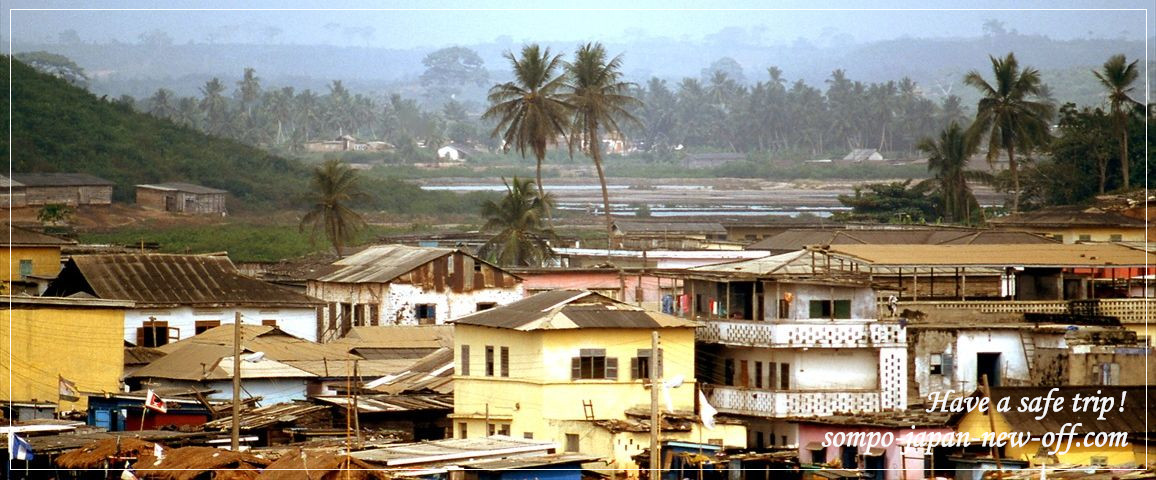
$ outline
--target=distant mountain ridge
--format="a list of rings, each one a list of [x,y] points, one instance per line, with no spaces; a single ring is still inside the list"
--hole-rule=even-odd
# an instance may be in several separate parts
[[[718,41],[711,43],[648,37],[634,43],[606,42],[607,51],[624,54],[624,70],[629,80],[642,83],[654,76],[676,82],[684,77],[699,77],[700,71],[722,56],[738,60],[749,83],[767,80],[766,67],[778,66],[788,81],[799,80],[825,90],[824,82],[836,68],[845,70],[849,78],[866,82],[897,80],[907,75],[920,84],[929,95],[940,95],[944,91],[967,95],[960,79],[970,69],[989,70],[988,56],[1015,52],[1021,63],[1042,70],[1045,82],[1072,71],[1096,68],[1112,54],[1122,53],[1131,58],[1144,58],[1144,42],[1107,39],[1056,40],[1037,35],[1008,34],[979,37],[922,39],[908,38],[835,46],[820,46],[801,39],[791,44],[763,45]],[[42,50],[67,56],[89,71],[93,92],[115,96],[126,94],[142,99],[164,86],[181,95],[196,95],[198,87],[213,76],[231,80],[238,78],[245,67],[255,68],[267,86],[291,86],[322,91],[331,80],[340,79],[353,91],[389,91],[417,97],[421,92],[416,79],[424,70],[421,60],[433,49],[397,49],[316,45],[190,44],[171,45],[111,44],[15,44],[16,52]],[[495,80],[505,79],[509,67],[501,54],[520,48],[520,43],[508,41],[463,45],[478,52]],[[1058,100],[1092,105],[1099,100],[1079,88],[1054,83],[1053,90]],[[555,51],[570,54],[576,42],[554,42],[544,39],[539,42]]]

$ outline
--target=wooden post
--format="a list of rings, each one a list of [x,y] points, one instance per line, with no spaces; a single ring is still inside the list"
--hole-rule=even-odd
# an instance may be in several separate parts
[[[995,401],[992,399],[987,375],[983,374],[981,378],[983,394],[987,397],[989,402],[988,411],[989,427],[992,433],[996,435],[994,416],[996,412],[995,407]],[[1002,479],[1002,466],[997,447],[993,443],[991,447],[992,454],[996,463],[998,477]]]
[[[657,331],[652,331],[651,357],[653,365],[649,365],[649,376],[651,392],[650,419],[650,480],[659,480],[661,475],[660,439],[661,421],[659,410],[659,395],[660,381],[658,370],[659,335]]]
[[[234,331],[233,354],[232,403],[231,440],[230,446],[233,452],[239,452],[240,424],[239,416],[240,414],[240,400],[241,380],[240,371],[241,367],[240,360],[241,326],[240,326],[242,315],[238,310],[235,314]]]
[[[359,413],[359,404],[360,382],[358,371],[358,360],[354,360],[353,369],[353,411],[352,411],[356,445],[360,450],[361,446],[362,438],[360,430]]]

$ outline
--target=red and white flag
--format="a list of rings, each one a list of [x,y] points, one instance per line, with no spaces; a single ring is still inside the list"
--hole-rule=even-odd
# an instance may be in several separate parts
[[[167,413],[167,407],[165,403],[153,390],[149,389],[147,392],[145,403],[145,407],[163,413]]]

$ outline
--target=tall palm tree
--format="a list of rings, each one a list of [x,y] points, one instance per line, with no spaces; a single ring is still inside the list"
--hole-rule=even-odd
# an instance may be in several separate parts
[[[336,159],[329,159],[315,169],[311,180],[312,204],[311,210],[304,215],[298,228],[302,231],[310,224],[315,238],[319,229],[323,231],[340,259],[343,254],[343,247],[351,240],[356,232],[365,226],[365,222],[359,213],[351,209],[349,205],[352,201],[365,195],[359,185],[359,177],[356,171]]]
[[[1046,94],[1038,70],[1031,68],[1020,69],[1014,54],[1010,53],[1004,58],[990,57],[995,78],[995,84],[989,84],[978,71],[973,70],[964,77],[964,83],[978,89],[982,96],[977,106],[976,118],[968,130],[968,139],[977,143],[985,136],[988,150],[987,159],[993,164],[1001,149],[1007,152],[1009,160],[1009,169],[1013,183],[1013,197],[1012,212],[1018,212],[1020,189],[1017,160],[1015,154],[1017,148],[1027,149],[1045,143],[1049,137],[1049,122],[1054,113],[1053,104],[1041,98]]]
[[[575,54],[574,62],[567,65],[568,75],[566,101],[575,108],[572,125],[571,148],[576,145],[590,156],[594,163],[599,178],[603,200],[608,242],[608,253],[613,244],[613,222],[606,181],[602,161],[601,146],[601,131],[621,134],[620,121],[639,122],[627,109],[641,106],[641,102],[628,93],[633,84],[621,81],[621,55],[608,60],[604,47],[597,43],[589,43],[579,47]]]
[[[1097,78],[1107,91],[1115,132],[1120,140],[1120,153],[1121,171],[1123,178],[1123,186],[1126,191],[1130,188],[1130,165],[1128,153],[1128,136],[1127,127],[1129,114],[1133,107],[1140,104],[1128,95],[1135,89],[1132,85],[1138,77],[1139,72],[1136,67],[1137,61],[1127,63],[1124,54],[1111,56],[1100,71],[1092,71]]]
[[[940,197],[941,214],[950,222],[958,222],[971,225],[974,214],[979,213],[979,205],[968,183],[969,180],[990,183],[993,179],[989,173],[966,169],[969,158],[975,151],[975,144],[968,141],[962,127],[954,121],[941,132],[938,139],[923,138],[916,147],[928,155],[928,170],[932,175],[932,179],[926,180],[936,186]]]
[[[479,254],[506,266],[541,266],[545,260],[553,257],[553,252],[548,242],[556,237],[554,233],[543,221],[553,200],[549,193],[544,197],[539,196],[532,180],[514,177],[512,183],[504,181],[508,193],[499,201],[488,200],[482,205],[481,213],[487,220],[482,229],[484,231],[497,231],[496,235],[479,249]]]
[[[509,52],[504,53],[512,66],[515,80],[493,86],[487,96],[490,106],[482,116],[483,120],[497,120],[497,124],[491,133],[493,137],[502,136],[504,152],[514,147],[524,158],[528,148],[536,158],[536,183],[540,198],[545,196],[542,184],[541,170],[548,145],[557,141],[558,137],[566,137],[568,120],[572,107],[560,98],[565,79],[560,73],[563,63],[560,55],[551,55],[549,48],[541,48],[535,43],[523,47],[520,59]]]

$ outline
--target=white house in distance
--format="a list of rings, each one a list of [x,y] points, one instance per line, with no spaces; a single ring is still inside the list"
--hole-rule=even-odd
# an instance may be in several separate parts
[[[449,319],[517,301],[523,297],[522,279],[459,249],[416,247],[401,245],[383,245],[371,247],[335,262],[329,271],[307,281],[307,294],[327,303],[322,342],[343,336],[354,326],[442,324]]]
[[[748,422],[749,445],[757,449],[797,445],[797,426],[786,419],[844,413],[904,410],[907,403],[907,356],[905,328],[896,321],[878,321],[876,296],[865,274],[828,271],[825,258],[816,252],[800,251],[757,259],[691,268],[683,275],[683,291],[678,310],[688,317],[706,322],[698,329],[699,363],[697,370],[711,403],[719,412],[743,416]]]
[[[863,162],[867,161],[872,162],[876,162],[885,160],[882,154],[875,149],[853,149],[850,153],[843,158],[843,161],[848,162]]]
[[[50,283],[44,295],[59,297],[84,296],[116,300],[132,300],[136,306],[125,313],[125,340],[140,346],[155,347],[190,337],[224,323],[232,323],[237,312],[242,313],[242,324],[273,325],[297,337],[315,341],[318,336],[320,301],[239,273],[228,257],[219,255],[132,254],[105,254],[101,255],[75,255],[67,262],[58,277]]]
[[[439,160],[443,161],[464,162],[470,157],[475,155],[474,151],[466,147],[451,145],[447,145],[438,149],[437,153]]]

